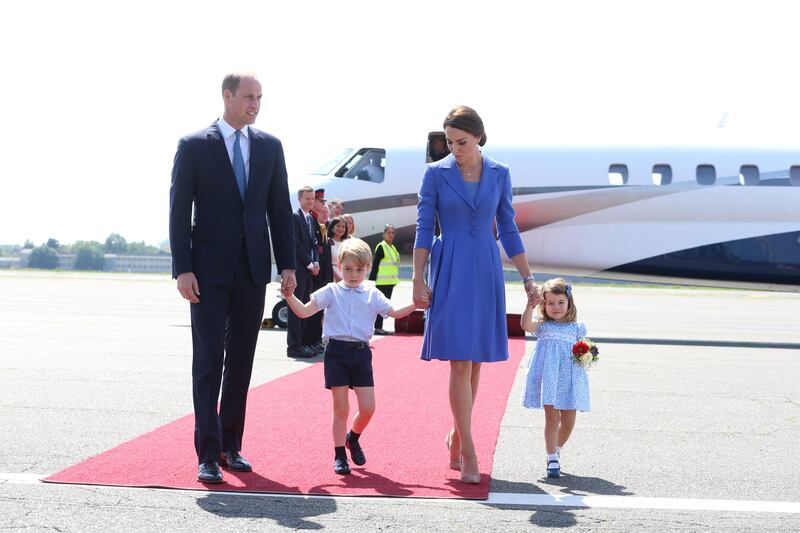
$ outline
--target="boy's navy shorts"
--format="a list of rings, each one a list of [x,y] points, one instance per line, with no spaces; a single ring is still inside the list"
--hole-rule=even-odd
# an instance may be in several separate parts
[[[324,365],[325,387],[329,389],[333,387],[343,386],[356,387],[374,387],[372,363],[372,353],[368,342],[354,342],[329,339],[324,354]]]

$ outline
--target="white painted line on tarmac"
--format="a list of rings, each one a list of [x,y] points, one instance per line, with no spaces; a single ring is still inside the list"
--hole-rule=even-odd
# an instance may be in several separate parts
[[[23,473],[0,473],[0,483],[23,484],[39,484],[41,479],[49,476],[45,474]]]
[[[580,496],[563,496],[546,494],[498,493],[490,493],[487,503],[501,505],[546,506],[604,508],[684,510],[761,513],[800,513],[800,502],[759,501],[749,500],[731,500],[647,497],[625,496],[604,496],[600,495]]]
[[[650,509],[729,512],[754,513],[777,513],[800,514],[800,502],[780,501],[736,500],[620,496],[589,495],[585,496],[515,493],[490,493],[487,500],[474,500],[442,498],[406,498],[375,496],[336,496],[251,492],[189,490],[185,489],[148,488],[145,490],[153,490],[184,493],[200,497],[211,494],[233,497],[257,497],[347,500],[351,501],[390,502],[396,503],[400,500],[411,500],[416,503],[467,503],[492,505],[539,506],[585,508]],[[50,485],[40,482],[48,474],[20,473],[0,473],[0,483]],[[119,490],[142,490],[142,487],[132,487],[101,485],[92,485],[92,487]]]

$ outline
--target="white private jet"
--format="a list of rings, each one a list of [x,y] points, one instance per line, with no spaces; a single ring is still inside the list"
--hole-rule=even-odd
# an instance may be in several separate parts
[[[530,262],[537,271],[592,277],[671,282],[698,285],[800,291],[800,149],[721,147],[588,147],[486,146],[485,154],[510,166],[517,223]],[[358,236],[375,245],[388,222],[397,228],[396,244],[403,253],[411,252],[415,232],[417,194],[425,163],[432,161],[431,147],[444,137],[444,132],[431,132],[426,146],[395,148],[363,147],[345,150],[327,164],[306,178],[306,184],[326,190],[326,197],[343,199],[346,211],[354,216]]]

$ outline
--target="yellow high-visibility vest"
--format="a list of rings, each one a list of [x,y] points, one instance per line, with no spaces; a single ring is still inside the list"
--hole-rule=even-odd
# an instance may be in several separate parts
[[[382,247],[384,252],[384,256],[379,265],[376,278],[376,285],[395,285],[399,283],[399,273],[400,255],[394,245],[390,245],[382,240],[376,247],[376,251]]]

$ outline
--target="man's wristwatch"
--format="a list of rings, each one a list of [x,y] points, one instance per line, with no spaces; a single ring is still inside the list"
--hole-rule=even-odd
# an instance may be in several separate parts
[[[527,283],[529,281],[534,281],[535,283],[535,279],[533,275],[531,275],[523,279],[523,283]]]

